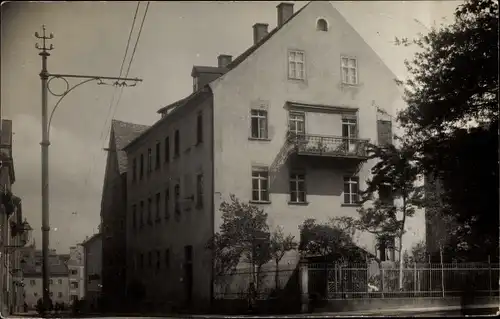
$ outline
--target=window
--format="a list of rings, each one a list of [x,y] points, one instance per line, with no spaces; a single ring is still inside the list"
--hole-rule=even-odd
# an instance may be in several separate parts
[[[62,284],[62,279],[58,279],[58,284]]]
[[[392,205],[393,203],[393,197],[392,190],[390,185],[380,185],[378,191],[379,199],[382,204],[387,205]]]
[[[261,139],[267,139],[268,137],[267,130],[268,132],[267,117],[267,111],[263,110],[251,110],[251,136],[252,138]]]
[[[144,225],[144,201],[140,201],[140,213],[139,211],[140,217],[139,217],[140,219],[140,227],[141,229]]]
[[[317,22],[317,30],[320,31],[328,31],[328,24],[326,20],[324,19],[319,19]]]
[[[150,226],[152,223],[152,199],[150,198],[148,198],[147,215],[147,222]]]
[[[161,156],[160,151],[160,146],[161,148],[160,142],[158,142],[156,143],[155,156],[156,157],[155,164],[155,169],[157,169],[157,171],[160,167]]]
[[[148,161],[147,164],[147,170],[148,174],[151,173],[152,169],[152,149],[150,148],[148,148],[147,155],[148,156],[147,161]]]
[[[71,275],[77,275],[77,270],[72,269],[71,272],[70,270]]]
[[[144,157],[142,153],[140,156],[140,166],[139,170],[140,169],[139,177],[142,181],[142,179],[144,175]]]
[[[197,201],[196,206],[199,208],[203,207],[203,198],[204,186],[203,182],[204,182],[203,178],[203,174],[198,174],[197,177]]]
[[[78,284],[78,282],[71,282],[71,288],[76,289],[79,287]]]
[[[36,281],[34,280],[30,280],[30,284],[31,286],[35,286],[36,285]]]
[[[168,163],[170,159],[170,148],[169,137],[166,137],[165,140],[164,150],[165,162]]]
[[[385,145],[392,144],[392,121],[378,120],[377,123],[377,127],[378,141],[379,145]]]
[[[305,132],[305,114],[301,112],[291,112],[289,115],[289,131],[295,134],[304,134]]]
[[[39,295],[37,294],[39,293],[35,292],[33,293],[34,297],[37,297]]]
[[[192,263],[193,255],[193,247],[190,245],[186,245],[184,248],[184,254],[185,262],[188,263]]]
[[[165,268],[167,269],[170,268],[170,250],[168,249],[166,249],[165,252],[164,260],[165,264]]]
[[[358,186],[359,182],[359,178],[357,177],[344,177],[344,203],[347,204],[357,204],[359,201],[359,190]]]
[[[152,267],[152,253],[150,250],[148,253],[148,267]]]
[[[79,300],[78,295],[71,295],[71,299],[72,301],[76,301]]]
[[[203,121],[202,114],[200,111],[197,116],[197,144],[199,144],[203,142]]]
[[[158,270],[160,269],[161,261],[161,254],[159,250],[157,250],[156,253],[156,269]]]
[[[358,83],[357,72],[357,60],[354,58],[341,57],[342,80],[342,83],[347,84],[354,85]]]
[[[132,228],[135,230],[137,227],[137,221],[136,223],[137,215],[137,205],[134,204],[132,207]]]
[[[158,193],[156,195],[156,221],[158,224],[161,220],[160,211],[161,198],[161,195],[162,194]]]
[[[304,80],[305,78],[305,56],[304,52],[300,51],[289,51],[288,56],[289,66],[288,64],[289,71],[288,69],[289,79]]]
[[[357,137],[357,120],[354,118],[343,118],[342,121],[342,135],[344,142],[345,151],[348,152],[355,152],[357,145],[356,139]]]
[[[197,91],[198,89],[198,77],[193,77],[193,92]]]
[[[62,298],[63,295],[62,292],[58,292],[58,298]]]
[[[169,212],[170,198],[170,194],[169,189],[168,187],[165,191],[164,206],[164,216],[166,220],[168,220],[170,216]]]
[[[176,184],[174,188],[174,198],[175,204],[174,202],[175,207],[174,209],[176,217],[178,217],[180,214],[180,185],[178,184]]]
[[[135,182],[137,177],[137,161],[134,157],[132,165],[132,181]]]
[[[49,284],[52,285],[53,284],[53,280],[51,279],[49,279]]]
[[[268,171],[259,169],[252,172],[252,201],[258,201],[262,202],[269,201],[268,186]]]
[[[180,141],[179,130],[176,130],[174,134],[174,156],[177,157],[179,156],[180,152]]]
[[[290,176],[290,201],[293,203],[305,203],[306,201],[305,180],[305,176],[304,174],[292,173]]]

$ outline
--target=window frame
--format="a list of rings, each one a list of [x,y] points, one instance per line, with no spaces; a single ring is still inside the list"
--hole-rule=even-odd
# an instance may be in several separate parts
[[[316,22],[316,29],[317,31],[328,32],[329,30],[329,25],[328,21],[324,18],[323,17],[319,17]],[[324,22],[324,29],[320,27],[320,22]]]
[[[251,185],[252,195],[251,193],[252,202],[261,203],[269,203],[270,201],[269,169],[261,167],[253,167],[251,174]],[[266,181],[267,188],[263,189],[262,185],[263,181]],[[258,181],[257,182],[257,188],[254,188],[254,180]],[[258,196],[254,198],[254,192],[257,192]]]
[[[152,149],[150,148],[148,148],[147,153],[147,172],[149,175],[152,171]]]
[[[164,198],[164,216],[165,220],[168,220],[170,217],[170,188],[168,185],[164,193],[165,197]]]
[[[261,109],[250,109],[250,138],[256,140],[269,140],[269,114],[267,110]],[[257,129],[256,127],[257,136],[254,136],[254,119],[256,119]],[[264,124],[261,122],[264,121]]]
[[[161,143],[159,142],[157,142],[155,148],[155,168],[156,170],[160,169],[161,157]]]
[[[144,155],[142,152],[140,155],[140,166],[139,170],[140,170],[139,178],[141,181],[144,177]]]
[[[306,116],[305,112],[301,111],[289,111],[288,118],[288,131],[294,134],[299,135],[305,135],[306,133]],[[295,131],[291,129],[292,123],[295,123],[296,129],[299,122],[302,122],[303,132],[298,132],[297,129]],[[302,121],[297,120],[297,119],[293,117],[297,117],[297,116],[302,118]]]
[[[196,145],[203,143],[203,114],[200,110],[197,114],[196,123]]]
[[[176,129],[174,133],[174,158],[178,158],[180,155],[180,133],[178,129]]]
[[[164,141],[165,145],[164,146],[164,157],[165,157],[164,161],[165,163],[169,163],[170,161],[170,140],[169,136],[166,136]]]
[[[156,223],[160,223],[161,221],[161,193],[159,192],[155,195],[156,209],[156,216],[155,221]]]
[[[287,63],[288,79],[290,80],[301,81],[305,81],[306,79],[306,54],[304,50],[293,49],[289,49],[287,52]],[[297,66],[302,63],[302,77],[298,76],[299,71],[297,71]],[[303,58],[301,62],[296,59],[297,54],[301,54]],[[294,70],[292,75],[292,65],[294,66],[293,70]],[[296,58],[292,58],[293,55]]]
[[[137,158],[134,158],[132,161],[132,182],[136,182],[137,178]]]
[[[141,229],[143,228],[145,224],[144,219],[144,206],[145,208],[144,200],[141,200],[139,206],[140,206],[139,213],[140,220],[139,224],[139,228]]]
[[[180,191],[181,193],[180,188],[181,188],[180,181],[177,181],[175,185],[174,186],[174,213],[176,218],[180,217],[181,214],[180,199],[181,196]]]
[[[203,173],[200,173],[196,175],[196,206],[197,208],[201,208],[203,207],[204,193],[204,177]]]
[[[358,57],[352,56],[343,55],[342,54],[340,63],[341,73],[341,82],[343,85],[347,85],[354,86],[359,85],[359,62],[357,58]],[[350,70],[354,70],[354,75],[355,79],[354,83],[352,82],[351,81],[351,77],[349,72]],[[350,60],[355,62],[355,66],[353,67],[349,65]],[[344,70],[346,70],[346,74],[347,80],[345,79],[344,74]],[[344,61],[347,61],[345,65]]]
[[[343,201],[345,205],[359,205],[360,197],[359,177],[357,176],[344,176],[343,179],[343,197],[344,195]],[[349,186],[349,193],[345,193],[346,184],[350,185]],[[352,185],[356,185],[357,191],[356,189],[356,193],[353,193]],[[346,196],[349,196],[349,201],[346,201]],[[356,200],[353,201],[353,196],[356,196]]]
[[[301,171],[293,170],[289,175],[289,203],[294,204],[303,204],[307,203],[307,184],[306,180],[307,180],[305,172]],[[303,186],[303,191],[300,191],[300,182]],[[293,193],[296,193],[296,200],[293,200]],[[300,200],[300,194],[303,193],[303,200]],[[291,186],[293,182],[294,187]]]

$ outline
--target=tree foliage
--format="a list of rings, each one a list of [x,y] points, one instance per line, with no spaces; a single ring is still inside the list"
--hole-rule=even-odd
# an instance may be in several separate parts
[[[270,240],[270,244],[269,251],[270,249],[270,254],[275,263],[275,288],[278,289],[279,287],[279,263],[283,258],[287,252],[296,249],[297,245],[295,241],[295,237],[290,234],[285,235],[282,229],[279,227],[273,231]]]
[[[456,254],[463,253],[468,259],[483,260],[490,254],[498,255],[498,153],[498,2],[491,0],[466,1],[456,9],[454,22],[450,25],[432,29],[429,33],[412,42],[422,50],[406,65],[411,76],[405,83],[405,99],[409,107],[401,112],[398,118],[417,153],[423,168],[442,182],[444,187],[443,197],[452,209],[447,211],[463,229],[450,239],[448,249],[458,242]]]
[[[220,227],[220,232],[216,233],[206,246],[213,251],[214,257],[214,268],[216,275],[222,275],[227,274],[234,270],[241,260],[248,262],[259,270],[261,266],[265,264],[271,260],[270,249],[270,235],[269,228],[267,224],[267,214],[261,209],[253,205],[242,202],[235,197],[235,195],[230,195],[230,202],[224,201],[219,208],[222,213],[222,223]]]
[[[348,227],[344,227],[344,219],[333,219],[328,223],[317,223],[315,219],[306,219],[300,227],[300,239],[299,250],[303,255],[320,256],[330,261],[334,260],[338,261],[361,262],[366,262],[366,253],[360,248],[356,246],[353,240],[351,231]]]

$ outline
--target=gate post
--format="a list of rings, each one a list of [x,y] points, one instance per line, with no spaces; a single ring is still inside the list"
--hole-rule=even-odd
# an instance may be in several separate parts
[[[306,260],[300,260],[299,263],[299,280],[301,299],[301,313],[308,313],[309,311],[309,295],[308,290],[309,282],[308,269],[308,265]]]

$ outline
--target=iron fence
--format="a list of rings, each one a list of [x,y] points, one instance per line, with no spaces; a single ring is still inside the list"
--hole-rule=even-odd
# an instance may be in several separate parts
[[[351,138],[345,137],[327,136],[303,134],[291,134],[289,137],[289,141],[295,144],[298,154],[322,155],[329,156],[352,157],[359,157],[363,158],[367,156],[367,146],[369,141],[364,139]]]
[[[466,285],[468,289],[473,290],[476,296],[498,296],[499,288],[499,275],[500,271],[499,264],[415,264],[402,266],[402,287],[400,287],[400,270],[397,264],[385,264],[384,266],[360,264],[354,265],[323,264],[309,265],[309,293],[320,299],[346,299],[420,297],[443,297],[461,296]]]
[[[381,268],[377,263],[367,264],[342,264],[308,263],[307,268],[308,293],[311,299],[351,299],[384,298],[445,297],[461,296],[466,285],[468,289],[473,289],[476,296],[499,296],[500,265],[491,263],[415,264],[405,265],[402,270],[402,290],[399,283],[400,271],[397,264],[384,264]],[[289,266],[267,267],[255,272],[250,268],[241,268],[226,275],[216,276],[214,284],[214,298],[219,299],[248,299],[250,282],[255,282],[257,299],[268,299],[273,297],[273,293],[279,291],[287,291],[300,294],[300,283],[301,279],[298,264]]]

